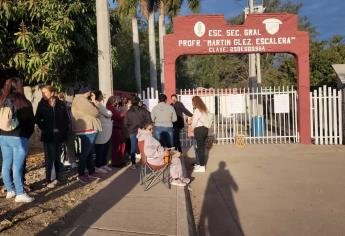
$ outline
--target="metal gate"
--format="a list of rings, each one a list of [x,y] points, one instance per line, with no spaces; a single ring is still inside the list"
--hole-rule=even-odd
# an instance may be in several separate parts
[[[278,144],[283,143],[295,143],[299,142],[299,137],[297,123],[297,95],[296,90],[292,87],[268,87],[270,88],[252,89],[247,88],[241,89],[232,88],[226,89],[203,89],[181,90],[179,97],[182,102],[190,109],[192,96],[197,95],[201,97],[208,108],[210,113],[214,114],[214,121],[212,129],[215,138],[218,144],[233,144],[239,136],[243,137],[248,144],[262,143],[274,143]],[[185,145],[189,145],[191,141],[185,133],[181,137]]]

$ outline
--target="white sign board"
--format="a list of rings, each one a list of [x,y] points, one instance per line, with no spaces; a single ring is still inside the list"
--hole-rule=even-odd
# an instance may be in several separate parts
[[[230,116],[233,114],[245,113],[246,112],[245,97],[243,94],[231,94],[233,95],[220,96],[220,111],[223,116]]]
[[[276,94],[278,95],[274,95],[274,112],[277,113],[289,113],[289,107],[290,109],[289,102],[289,94]]]
[[[180,98],[180,102],[184,105],[186,109],[192,113],[193,113],[193,108],[192,101],[193,95],[181,95]]]
[[[156,99],[143,99],[143,105],[144,103],[147,107],[147,108],[151,113],[152,111],[155,105],[156,106],[158,104],[158,100]]]

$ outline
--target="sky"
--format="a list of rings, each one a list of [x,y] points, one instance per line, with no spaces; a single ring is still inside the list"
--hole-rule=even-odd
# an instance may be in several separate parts
[[[315,26],[319,34],[316,39],[326,40],[332,37],[333,35],[338,34],[345,36],[345,0],[292,0],[293,2],[304,4],[299,15],[307,16],[312,25]],[[243,9],[247,4],[247,0],[201,0],[201,14],[224,14],[226,18],[230,18],[240,14]],[[186,15],[191,14],[186,5],[184,5],[182,9],[181,15]]]

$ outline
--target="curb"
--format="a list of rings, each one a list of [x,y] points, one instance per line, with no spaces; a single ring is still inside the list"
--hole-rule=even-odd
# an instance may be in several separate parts
[[[177,201],[177,217],[176,221],[177,227],[177,235],[180,236],[196,236],[195,224],[193,214],[192,207],[190,199],[189,192],[187,188],[178,188],[176,193]]]

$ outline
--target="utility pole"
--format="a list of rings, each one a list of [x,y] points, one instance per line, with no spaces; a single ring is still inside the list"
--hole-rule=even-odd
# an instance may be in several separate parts
[[[110,25],[109,6],[108,0],[96,0],[96,8],[97,30],[97,34],[98,56],[98,68],[99,86],[99,90],[101,90],[104,95],[105,99],[106,99],[113,95],[113,82],[112,63],[111,48]]]
[[[256,76],[255,59],[255,54],[249,54],[249,83],[251,88],[256,87]],[[254,13],[254,4],[253,0],[248,0],[249,12],[249,14]]]
[[[254,106],[252,109],[253,113],[252,114],[252,131],[255,136],[264,136],[264,120],[263,113],[262,96],[257,96],[257,102],[255,97],[252,97],[251,99]],[[254,54],[249,54],[249,86],[257,91],[261,92],[261,82],[262,84],[261,76],[261,72],[260,53]],[[245,8],[245,15],[253,13],[264,13],[264,8],[261,0],[261,5],[254,5],[254,0],[248,0],[248,8]]]
[[[257,54],[249,54],[249,81],[250,87],[255,87],[253,88],[259,87],[260,89],[262,81],[261,76],[260,53],[255,53]],[[244,9],[246,18],[249,13],[263,13],[265,9],[263,6],[263,2],[261,0],[261,4],[256,5],[255,3],[254,5],[254,0],[248,0],[248,7]]]

